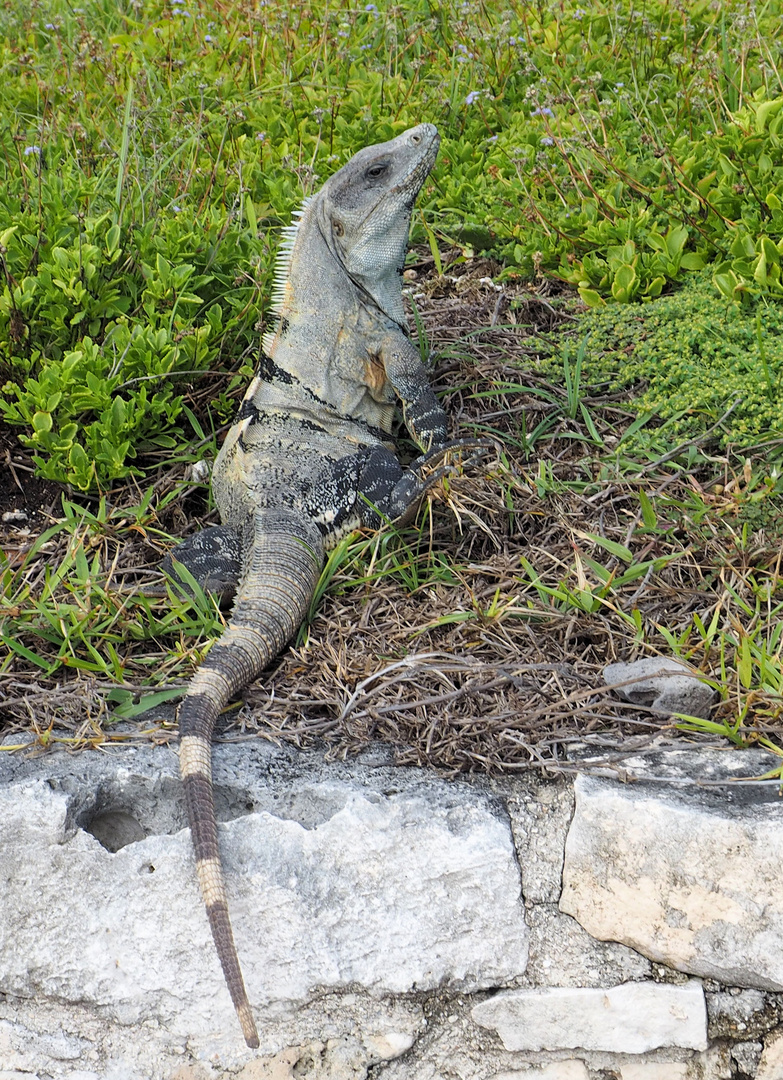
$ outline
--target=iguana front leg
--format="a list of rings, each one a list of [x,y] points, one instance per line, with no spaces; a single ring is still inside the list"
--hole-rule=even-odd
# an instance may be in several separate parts
[[[470,463],[493,448],[490,442],[462,439],[444,443],[415,459],[408,468],[404,470],[393,453],[381,445],[377,445],[333,463],[324,471],[308,496],[306,508],[324,536],[336,537],[361,527],[378,528],[387,520],[402,525],[407,524],[415,513],[425,493],[444,476],[460,470],[462,466],[446,461],[450,455],[471,451]],[[323,506],[330,507],[324,514]]]
[[[425,452],[446,443],[448,435],[446,414],[439,403],[431,386],[418,350],[401,331],[384,337],[380,351],[387,379],[400,401],[406,427],[416,444]]]

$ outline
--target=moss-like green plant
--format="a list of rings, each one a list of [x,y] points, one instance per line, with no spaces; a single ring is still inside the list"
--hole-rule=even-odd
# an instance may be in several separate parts
[[[586,314],[579,329],[587,335],[582,371],[583,382],[633,389],[631,404],[637,411],[654,415],[665,427],[642,427],[625,442],[624,449],[654,445],[656,452],[700,435],[718,423],[712,443],[740,450],[783,429],[783,307],[757,298],[751,308],[743,308],[715,291],[708,271],[692,275],[682,288],[645,306],[611,304]],[[543,362],[550,369],[563,362],[557,354]]]

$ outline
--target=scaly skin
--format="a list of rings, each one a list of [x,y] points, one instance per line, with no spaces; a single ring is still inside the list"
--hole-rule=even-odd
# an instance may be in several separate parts
[[[295,633],[306,616],[328,548],[354,529],[411,516],[428,487],[448,470],[447,453],[466,444],[447,442],[446,419],[405,328],[400,285],[413,203],[434,162],[439,142],[435,127],[423,124],[386,143],[361,150],[307,202],[281,261],[276,296],[277,330],[264,336],[264,358],[214,466],[212,490],[224,524],[185,542],[174,554],[203,582],[237,583],[235,603],[227,629],[194,676],[180,710],[180,763],[200,885],[221,965],[248,1047],[259,1044],[232,934],[219,854],[212,789],[211,746],[216,718],[228,702],[258,676]],[[408,430],[424,453],[404,471],[394,455],[390,434],[395,404],[400,403]]]

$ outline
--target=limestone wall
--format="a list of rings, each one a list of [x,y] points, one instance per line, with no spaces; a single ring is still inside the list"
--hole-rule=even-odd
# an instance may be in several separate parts
[[[777,764],[762,752],[670,750],[598,764],[585,758],[574,776],[447,782],[425,772],[391,767],[382,748],[346,765],[256,742],[216,748],[218,811],[235,935],[262,1041],[260,1052],[245,1049],[222,978],[197,889],[173,751],[164,747],[0,758],[0,1080],[212,1080],[230,1076],[258,1080],[783,1080],[783,808],[774,782],[741,783]]]

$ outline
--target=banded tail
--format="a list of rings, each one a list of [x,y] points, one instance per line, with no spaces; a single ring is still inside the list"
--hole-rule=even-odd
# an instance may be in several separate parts
[[[211,744],[217,717],[233,696],[259,675],[296,632],[306,616],[324,560],[321,536],[312,522],[287,511],[262,511],[257,514],[252,548],[228,627],[196,672],[182,704],[179,717],[180,765],[200,887],[223,972],[248,1047],[258,1048],[259,1042],[233,938],[218,845],[212,781]]]

